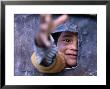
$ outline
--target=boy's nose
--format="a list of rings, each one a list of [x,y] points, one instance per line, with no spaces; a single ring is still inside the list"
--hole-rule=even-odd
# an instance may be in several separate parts
[[[75,45],[71,44],[70,46],[69,44],[65,52],[68,54],[71,53],[69,54],[73,54],[77,55],[77,50],[78,52],[77,45]]]
[[[70,44],[69,47],[70,50],[74,50],[77,51],[77,44],[75,42],[74,44]]]

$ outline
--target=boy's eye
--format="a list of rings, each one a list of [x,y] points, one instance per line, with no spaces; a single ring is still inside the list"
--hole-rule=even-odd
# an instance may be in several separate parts
[[[66,39],[63,41],[68,42],[72,42],[70,40]]]

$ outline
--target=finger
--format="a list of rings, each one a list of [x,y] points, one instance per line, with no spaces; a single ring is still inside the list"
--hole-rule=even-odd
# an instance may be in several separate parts
[[[41,14],[40,17],[40,22],[43,23],[50,23],[52,20],[52,18],[50,14]]]
[[[52,20],[52,16],[49,14],[47,14],[45,18],[45,22],[49,24],[50,24]]]
[[[47,15],[43,14],[40,14],[40,23],[45,23],[45,16]]]
[[[63,15],[61,16],[55,20],[53,22],[53,28],[52,26],[53,29],[59,25],[62,24],[69,18],[68,15]]]
[[[48,31],[48,24],[44,23],[42,24],[40,24],[40,32],[45,33]]]

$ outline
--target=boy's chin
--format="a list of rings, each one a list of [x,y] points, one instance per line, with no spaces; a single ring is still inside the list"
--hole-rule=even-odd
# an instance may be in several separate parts
[[[67,62],[66,67],[71,67],[69,68],[74,67],[78,66],[77,65],[76,61],[75,63],[71,64],[72,63],[68,63]]]
[[[77,66],[77,59],[72,59],[68,57],[65,57],[66,65],[66,66],[70,67],[74,67]]]

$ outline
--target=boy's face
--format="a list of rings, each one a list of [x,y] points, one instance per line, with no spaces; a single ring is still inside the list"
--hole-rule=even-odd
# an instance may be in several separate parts
[[[78,38],[77,33],[69,32],[62,32],[58,40],[57,47],[58,47],[58,51],[59,51],[64,54],[64,56],[66,63],[67,67],[70,67],[78,65],[77,64],[77,51],[78,53],[77,46],[77,42],[78,44],[77,38],[77,36]]]

